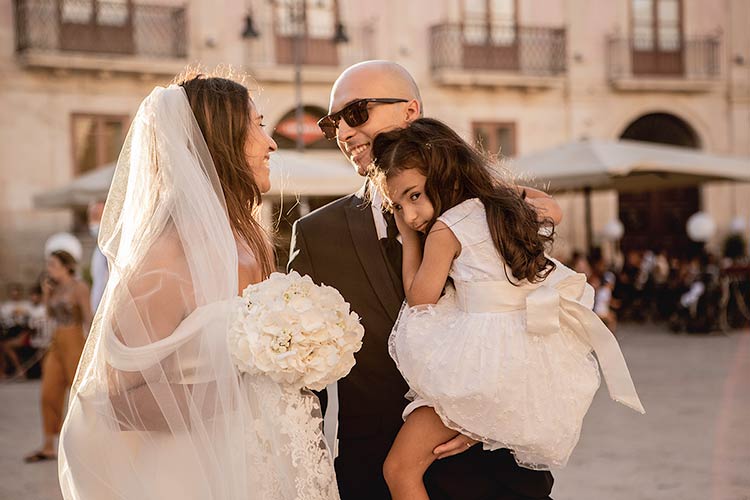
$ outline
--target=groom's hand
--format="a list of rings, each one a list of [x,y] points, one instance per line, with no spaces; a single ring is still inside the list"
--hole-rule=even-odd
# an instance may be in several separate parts
[[[441,459],[456,455],[466,451],[479,442],[461,434],[459,434],[447,442],[440,445],[433,450],[433,454],[435,454],[437,459]]]

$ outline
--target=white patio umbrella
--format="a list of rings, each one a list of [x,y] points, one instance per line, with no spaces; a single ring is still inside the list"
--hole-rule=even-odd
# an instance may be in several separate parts
[[[542,184],[552,191],[569,190],[583,190],[585,197],[585,218],[587,247],[591,248],[592,234],[590,194],[592,190],[611,189],[622,191],[649,190],[696,185],[711,181],[727,181],[750,182],[750,158],[726,156],[680,147],[628,140],[611,141],[605,140],[586,140],[569,143],[520,157],[510,163],[510,168],[525,180]]]
[[[640,190],[694,185],[702,182],[724,180],[750,182],[750,158],[720,155],[687,148],[627,140],[614,141],[600,140],[587,140],[569,143],[520,157],[510,163],[510,167],[517,173],[536,181],[548,183],[552,190],[593,189]]]
[[[311,151],[303,153],[284,150],[271,155],[271,173],[272,187],[268,195],[341,196],[354,192],[360,188],[363,181],[339,151]],[[64,187],[35,195],[33,204],[38,208],[61,208],[85,206],[92,201],[105,199],[112,180],[115,164],[109,164],[87,173],[77,178]]]
[[[79,176],[64,187],[38,194],[33,197],[34,206],[38,208],[62,208],[82,206],[86,206],[91,202],[105,199],[113,177],[114,169],[114,164],[109,164]]]
[[[287,150],[283,150],[271,155],[271,189],[268,195],[337,196],[342,196],[357,191],[363,184],[364,180],[356,172],[353,167],[338,150],[311,151],[303,153]]]

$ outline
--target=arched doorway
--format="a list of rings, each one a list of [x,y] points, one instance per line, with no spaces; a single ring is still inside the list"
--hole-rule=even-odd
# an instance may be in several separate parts
[[[681,146],[700,150],[701,146],[698,136],[691,126],[683,120],[673,115],[665,113],[654,113],[644,115],[629,124],[619,138]]]
[[[688,218],[700,209],[700,193],[698,185],[678,188],[657,190],[646,190],[619,192],[619,216],[626,230],[621,243],[623,251],[652,249],[651,250],[665,249],[672,255],[680,256],[692,254],[698,246],[688,238],[685,227]],[[699,137],[691,126],[679,117],[665,113],[653,113],[641,116],[626,127],[620,138],[625,139],[658,143],[697,149],[701,147]]]

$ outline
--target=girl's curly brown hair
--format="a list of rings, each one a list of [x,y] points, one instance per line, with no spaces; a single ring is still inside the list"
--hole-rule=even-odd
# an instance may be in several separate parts
[[[468,199],[477,198],[483,203],[494,245],[507,264],[516,280],[526,280],[533,283],[544,280],[556,266],[544,253],[554,241],[554,222],[548,218],[540,219],[535,209],[527,202],[515,183],[503,179],[491,169],[492,159],[469,144],[443,122],[429,118],[419,118],[407,127],[379,134],[373,142],[373,164],[370,170],[370,177],[381,192],[385,193],[387,179],[404,170],[415,168],[426,177],[425,193],[434,206],[435,214],[425,230],[428,234],[440,214]]]

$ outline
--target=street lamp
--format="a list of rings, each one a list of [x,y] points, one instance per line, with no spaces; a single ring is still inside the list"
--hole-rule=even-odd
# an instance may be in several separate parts
[[[333,39],[334,43],[338,44],[341,43],[348,43],[349,39],[344,26],[342,22],[337,22],[335,28],[335,33]]]
[[[296,106],[295,110],[296,132],[296,150],[300,152],[304,151],[304,122],[303,124],[304,114],[302,95],[302,65],[305,59],[303,51],[305,46],[307,30],[306,21],[307,21],[305,0],[289,0],[288,6],[291,28],[293,35],[293,54],[295,94]],[[334,0],[333,5],[335,26],[332,40],[335,44],[346,43],[350,40],[344,26],[339,17],[339,9],[338,0]]]
[[[261,35],[257,30],[254,25],[254,21],[251,12],[245,18],[245,27],[243,31],[241,36],[245,39],[250,39],[257,38]]]
[[[295,0],[291,6],[289,11],[292,30],[294,35],[293,40],[293,59],[295,78],[295,96],[296,106],[295,110],[296,132],[296,139],[295,144],[297,152],[303,152],[304,148],[303,134],[304,132],[303,118],[302,89],[302,45],[303,41],[302,37],[305,27],[305,0]]]

